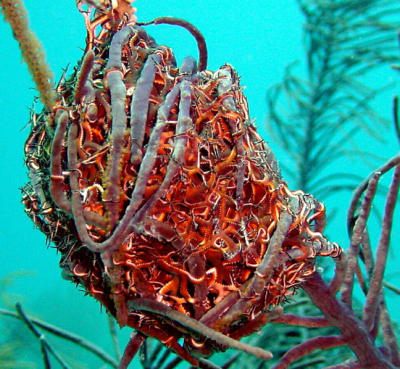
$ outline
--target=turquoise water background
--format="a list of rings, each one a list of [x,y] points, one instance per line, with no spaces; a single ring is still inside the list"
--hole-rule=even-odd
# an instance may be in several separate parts
[[[17,276],[7,291],[11,296],[12,301],[21,301],[26,311],[44,320],[85,337],[112,353],[106,317],[97,303],[69,282],[62,279],[58,264],[59,256],[51,246],[47,247],[43,236],[25,215],[20,200],[20,188],[28,181],[23,161],[23,145],[29,130],[26,126],[29,119],[29,109],[37,93],[8,25],[0,20],[0,43],[2,55],[0,62],[0,154],[0,279],[24,270],[24,275]],[[138,10],[139,21],[147,21],[159,16],[168,15],[186,19],[198,27],[206,38],[209,51],[209,69],[215,70],[227,61],[238,70],[249,102],[251,118],[255,118],[261,135],[269,142],[279,161],[289,161],[277,143],[269,140],[265,122],[267,111],[265,96],[267,88],[281,81],[285,66],[298,59],[300,70],[304,62],[302,35],[302,18],[295,1],[220,0],[164,1],[138,0],[135,4]],[[67,64],[74,65],[81,57],[85,39],[85,30],[82,16],[75,8],[74,1],[26,0],[31,25],[44,46],[48,60],[57,80]],[[160,43],[172,47],[179,61],[186,55],[198,56],[195,42],[188,32],[177,27],[163,25],[147,27],[148,32]],[[399,90],[396,84],[400,76],[385,65],[366,78],[371,86],[378,86],[382,81],[393,82],[393,87],[382,93],[374,104],[378,113],[391,120],[392,96]],[[328,227],[329,238],[347,248],[346,230],[344,221],[350,194],[341,194],[328,200],[327,207],[336,206],[338,210],[335,220]],[[363,135],[356,139],[362,148],[377,153],[383,158],[390,158],[398,152],[398,144],[394,139],[382,145]],[[392,285],[400,282],[399,260],[400,234],[395,231],[386,278]],[[358,159],[338,163],[340,170],[366,175],[373,169],[368,163]],[[400,297],[389,291],[387,295],[389,311],[400,321]],[[76,355],[88,363],[86,368],[97,368],[98,363],[80,351],[71,351],[71,355]],[[389,139],[395,135],[390,126],[382,129],[382,136]],[[9,320],[1,318],[1,333],[7,334]],[[33,341],[30,352],[39,352],[39,342]],[[372,234],[374,241],[379,236],[376,224]],[[129,328],[122,335],[121,346],[127,339]],[[398,230],[400,225],[397,218],[394,229]],[[57,347],[62,347],[62,342],[56,341]],[[39,360],[36,367],[43,367]],[[332,167],[333,173],[339,167]],[[32,334],[26,329],[25,335]],[[30,354],[26,359],[33,360]]]

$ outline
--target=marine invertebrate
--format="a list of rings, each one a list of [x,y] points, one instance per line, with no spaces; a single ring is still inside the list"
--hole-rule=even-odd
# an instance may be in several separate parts
[[[206,365],[197,357],[231,345],[267,359],[270,355],[267,351],[246,346],[234,340],[252,333],[274,315],[269,311],[309,277],[310,295],[318,278],[314,271],[314,260],[317,255],[339,257],[342,250],[321,235],[324,225],[324,207],[311,196],[299,191],[290,191],[280,176],[274,157],[249,120],[246,100],[241,91],[237,73],[227,64],[214,73],[203,69],[204,63],[197,68],[193,58],[186,58],[177,69],[171,50],[154,42],[143,29],[134,24],[129,8],[104,4],[102,8],[88,9],[78,2],[85,17],[88,34],[85,55],[73,76],[58,84],[56,105],[36,116],[25,149],[31,182],[24,189],[24,203],[28,214],[56,245],[62,255],[61,263],[67,278],[84,286],[89,293],[103,303],[122,325],[128,325],[138,330],[124,358],[126,362],[147,336],[156,337],[193,365]],[[177,341],[181,336],[186,340],[183,347]],[[185,23],[170,19],[171,23]]]
[[[197,69],[195,60],[188,56],[177,69],[171,49],[157,44],[129,18],[114,18],[116,9],[107,12],[86,10],[78,3],[86,19],[87,45],[80,67],[70,79],[59,84],[56,104],[50,114],[43,114],[36,121],[26,145],[26,155],[32,181],[25,189],[24,201],[27,212],[63,253],[61,264],[71,279],[84,285],[88,292],[102,302],[116,317],[121,326],[130,325],[142,333],[167,341],[170,347],[197,366],[197,360],[175,342],[182,335],[188,348],[206,354],[222,345],[236,345],[233,341],[219,335],[207,341],[200,330],[169,317],[174,310],[235,339],[251,333],[267,320],[265,309],[279,304],[300,283],[314,271],[314,258],[318,255],[340,256],[340,249],[323,238],[324,206],[300,191],[291,192],[280,178],[274,157],[250,122],[245,98],[240,90],[237,73],[227,64],[215,72]],[[238,345],[266,358],[268,353]],[[52,134],[46,133],[49,125],[54,128]]]

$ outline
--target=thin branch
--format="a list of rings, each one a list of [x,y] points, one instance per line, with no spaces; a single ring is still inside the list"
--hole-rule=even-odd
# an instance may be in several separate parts
[[[312,328],[319,327],[328,327],[332,324],[324,317],[313,317],[301,316],[297,316],[293,314],[284,314],[275,319],[274,319],[269,322],[274,323],[279,323],[288,325],[292,325]]]
[[[198,359],[199,363],[199,368],[202,369],[222,369],[221,367],[208,360],[203,358],[200,358]]]
[[[237,353],[234,355],[223,364],[221,368],[224,369],[229,369],[238,359],[241,355],[241,353]]]
[[[20,303],[16,303],[16,309],[19,315],[24,322],[36,337],[40,340],[41,348],[43,355],[44,362],[46,367],[50,365],[48,355],[48,353],[52,354],[53,356],[59,363],[63,369],[71,369],[60,356],[52,347],[47,341],[44,335],[39,332],[35,327],[31,320],[27,316],[23,310]]]
[[[133,333],[126,347],[125,348],[122,358],[118,367],[118,369],[127,369],[129,365],[138,351],[139,349],[145,341],[146,337],[140,333],[139,332],[137,333]]]
[[[326,362],[325,361],[325,358],[321,357],[323,358],[315,358],[299,364],[292,366],[292,368],[290,369],[306,369],[313,365]]]
[[[362,249],[361,256],[366,268],[368,279],[370,279],[373,271],[374,266],[374,262],[372,254],[372,248],[370,242],[370,238],[367,230],[366,229],[363,236],[362,245]]]
[[[359,259],[357,257],[357,261],[356,265],[355,270],[354,272],[358,280],[358,283],[361,289],[366,296],[368,292],[368,288],[366,280],[363,274],[359,263]]]
[[[338,256],[340,257],[334,258],[335,264],[335,272],[334,276],[329,285],[329,289],[331,294],[334,295],[339,291],[342,285],[345,278],[347,265],[347,258],[345,252]]]
[[[342,301],[351,305],[354,280],[354,274],[357,264],[357,258],[359,250],[359,246],[362,240],[372,203],[381,173],[379,172],[374,172],[372,176],[370,177],[366,193],[362,203],[360,213],[355,224],[351,238],[351,243],[348,252],[348,260],[345,278],[343,284],[341,297]]]
[[[371,328],[373,324],[373,320],[376,314],[381,294],[382,284],[384,273],[386,266],[387,256],[389,248],[390,238],[393,220],[393,216],[399,189],[400,179],[400,165],[398,165],[395,170],[387,198],[384,215],[381,233],[377,251],[376,262],[370,283],[370,287],[368,292],[363,314],[363,320],[367,327]]]
[[[399,143],[400,145],[400,126],[398,114],[398,98],[396,95],[393,100],[393,119],[396,136]]]
[[[393,292],[399,295],[400,295],[400,288],[397,287],[384,280],[383,283],[384,286]]]
[[[45,369],[51,369],[50,359],[49,358],[45,343],[44,342],[42,337],[40,337],[41,350],[43,358]]]
[[[135,352],[136,355],[136,351],[139,350],[139,359],[141,366],[145,369],[149,369],[151,365],[149,361],[148,360],[148,349],[147,340],[144,340],[144,341],[140,343]],[[128,347],[132,340],[132,336],[131,335],[131,340],[128,344]],[[162,365],[156,365],[156,367],[160,367]],[[141,335],[144,337],[145,337],[143,334]],[[133,339],[135,338],[133,335]]]
[[[169,358],[172,353],[172,351],[168,349],[165,349],[157,362],[156,361],[154,366],[152,366],[152,369],[156,369],[161,368],[165,361]]]
[[[181,362],[182,362],[182,358],[181,358],[177,356],[163,369],[172,369],[176,368],[177,365]],[[158,369],[160,368],[155,368]]]
[[[398,367],[400,367],[400,358],[399,345],[398,347],[395,331],[386,306],[384,299],[382,298],[380,305],[380,315],[379,319],[382,326],[382,331],[383,337],[385,344],[390,350],[390,355],[392,363]]]
[[[44,322],[38,319],[32,318],[28,316],[28,318],[34,325],[39,327],[50,333],[67,340],[72,342],[76,344],[82,348],[92,353],[99,358],[104,362],[110,365],[114,368],[118,368],[118,363],[110,356],[101,349],[92,343],[81,337],[59,328],[53,325]],[[0,315],[2,315],[18,319],[23,319],[20,315],[14,312],[2,309],[0,309]]]
[[[121,357],[121,354],[119,346],[118,337],[115,324],[115,319],[111,314],[107,314],[110,334],[112,341],[114,349],[115,355],[117,361],[120,361]]]
[[[351,230],[351,225],[360,199],[362,195],[366,189],[368,185],[370,178],[376,174],[374,173],[380,173],[381,176],[387,172],[400,163],[400,153],[389,160],[383,165],[375,170],[358,186],[354,192],[351,202],[350,206],[347,213],[347,221],[349,234]]]
[[[147,345],[150,342],[155,343],[155,347],[152,347],[152,351],[150,356],[149,358],[149,362],[152,363],[156,363],[154,366],[154,368],[158,368],[162,365],[157,365],[156,360],[158,356],[161,352],[164,347],[161,342],[149,338],[146,342]]]
[[[343,364],[339,364],[325,368],[326,369],[363,369],[363,366],[359,363],[355,362],[357,363],[350,363],[346,364],[342,363]]]
[[[273,367],[273,369],[284,369],[288,368],[290,364],[302,357],[307,355],[318,349],[326,350],[333,347],[337,347],[345,345],[346,343],[343,337],[339,336],[324,336],[326,337],[318,336],[320,337],[315,337],[303,342],[289,350],[285,354],[280,360],[278,364]]]
[[[359,361],[365,369],[395,369],[395,367],[387,360],[379,349],[375,346],[372,338],[366,326],[356,317],[354,313],[348,305],[341,302],[330,294],[328,286],[323,281],[320,275],[315,272],[312,276],[303,283],[302,287],[310,297],[312,301],[324,314],[329,321],[341,331],[343,337],[347,344],[356,355]]]

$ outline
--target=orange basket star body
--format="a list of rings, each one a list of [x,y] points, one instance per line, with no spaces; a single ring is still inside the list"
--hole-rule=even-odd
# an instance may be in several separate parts
[[[197,361],[187,352],[194,350],[204,354],[224,348],[165,314],[136,308],[130,301],[154,301],[235,339],[252,333],[267,321],[267,310],[281,303],[314,271],[316,255],[338,256],[341,250],[321,235],[324,225],[324,206],[300,191],[291,192],[280,176],[275,158],[250,121],[246,99],[239,84],[238,75],[230,65],[225,65],[216,71],[198,70],[194,58],[187,57],[178,68],[171,49],[159,45],[140,27],[133,25],[120,26],[115,30],[100,16],[90,23],[86,54],[70,78],[61,81],[57,89],[57,104],[53,112],[35,115],[25,149],[30,181],[24,188],[23,201],[28,214],[59,250],[65,277],[81,285],[116,317],[121,326],[128,325],[145,335],[158,338],[192,363]],[[184,336],[186,349],[181,348],[176,341]],[[94,37],[93,31],[99,24],[102,30]],[[279,228],[284,218],[287,226]]]

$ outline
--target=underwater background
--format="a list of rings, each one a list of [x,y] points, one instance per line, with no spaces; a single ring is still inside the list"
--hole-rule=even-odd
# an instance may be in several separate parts
[[[62,279],[58,264],[59,256],[23,212],[20,189],[28,181],[23,159],[23,146],[29,130],[27,126],[34,98],[38,95],[8,24],[0,19],[0,43],[2,54],[0,65],[0,125],[2,132],[0,139],[0,279],[1,307],[11,308],[16,301],[20,301],[27,313],[82,336],[104,348],[109,354],[113,351],[106,314],[99,304],[69,282]],[[209,54],[209,69],[214,70],[226,63],[232,64],[238,72],[248,100],[251,117],[255,120],[260,134],[269,143],[279,162],[290,167],[292,158],[270,137],[266,122],[269,112],[266,100],[267,89],[282,81],[287,66],[295,61],[298,75],[306,77],[303,31],[304,19],[296,1],[219,0],[165,1],[136,0],[138,21],[147,21],[159,16],[173,16],[186,19],[200,29],[207,42]],[[364,83],[380,91],[372,102],[373,110],[388,121],[386,125],[377,119],[379,140],[361,132],[353,137],[353,150],[361,153],[335,162],[325,174],[346,173],[356,174],[364,178],[374,169],[399,151],[399,143],[396,139],[392,122],[392,99],[399,91],[399,75],[388,62],[378,66],[371,64],[371,72],[364,75]],[[43,44],[50,65],[57,81],[68,64],[71,69],[81,57],[86,35],[83,19],[75,7],[74,1],[26,0],[31,26]],[[15,323],[11,318],[0,317],[0,344],[15,340],[24,344],[20,359],[32,368],[42,368],[39,344],[28,329]],[[147,32],[160,44],[164,44],[172,48],[179,64],[183,57],[189,55],[197,57],[196,42],[186,30],[173,26],[160,25],[146,27]],[[337,242],[346,250],[348,241],[345,219],[351,192],[342,191],[323,199],[329,211],[335,208],[335,215],[329,220],[326,233],[331,241]],[[399,217],[397,212],[385,280],[394,285],[400,285],[400,252]],[[75,368],[101,368],[102,364],[84,351],[67,346],[68,355]],[[400,296],[389,291],[386,296],[389,311],[395,321],[400,322]],[[121,334],[121,349],[127,341],[130,328],[125,328]],[[369,230],[375,242],[378,235],[379,221]],[[292,190],[296,189],[294,181],[282,170],[283,175]],[[56,348],[63,352],[64,341],[52,339]],[[375,160],[364,157],[361,151],[372,152]],[[400,21],[399,13],[391,16]],[[38,101],[34,109],[39,110],[41,106]],[[397,47],[395,34],[392,47]]]

